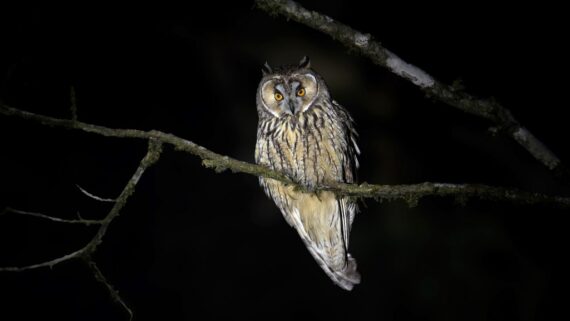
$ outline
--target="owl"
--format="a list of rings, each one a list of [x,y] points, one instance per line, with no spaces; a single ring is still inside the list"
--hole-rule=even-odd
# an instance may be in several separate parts
[[[356,171],[359,165],[357,157],[360,153],[356,141],[357,135],[352,118],[345,108],[333,100],[322,77],[311,68],[309,58],[304,56],[298,65],[277,67],[273,69],[266,63],[263,68],[263,76],[257,90],[257,109],[259,118],[255,154],[256,163],[286,174],[293,180],[310,189],[332,182],[354,183],[356,179]],[[350,230],[357,208],[354,200],[326,191],[315,193],[301,192],[293,186],[284,184],[277,180],[260,177],[260,183],[268,197],[274,201],[286,220],[298,233],[311,254],[331,280],[345,290],[350,290],[361,281],[356,262],[348,252]]]

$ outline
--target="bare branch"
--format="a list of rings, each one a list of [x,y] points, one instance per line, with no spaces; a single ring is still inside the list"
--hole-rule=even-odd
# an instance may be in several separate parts
[[[87,246],[73,252],[58,258],[43,262],[35,264],[25,266],[17,267],[0,267],[0,272],[19,272],[46,267],[51,268],[56,265],[73,259],[81,258],[87,251]]]
[[[97,224],[101,224],[104,222],[101,220],[88,220],[80,218],[81,219],[72,219],[74,220],[60,218],[51,216],[45,214],[20,210],[8,207],[1,213],[12,213],[20,215],[29,216],[40,218],[60,223],[74,224],[93,225]]]
[[[45,267],[51,267],[57,264],[73,259],[80,258],[93,253],[101,242],[112,220],[118,216],[121,210],[125,205],[129,197],[134,191],[136,185],[145,171],[159,159],[162,150],[160,142],[150,139],[147,153],[140,163],[134,174],[127,183],[117,200],[114,206],[102,221],[93,221],[101,225],[96,234],[85,246],[78,250],[64,256],[40,263],[21,267],[1,267],[0,271],[12,271],[16,272]],[[58,222],[71,223],[78,223],[85,220],[81,219],[77,220],[64,220],[38,213],[26,212],[7,208],[3,211],[43,218]]]
[[[321,190],[333,191],[338,194],[364,198],[372,198],[380,200],[416,200],[428,196],[449,196],[464,200],[475,197],[486,200],[502,200],[520,204],[541,204],[564,208],[570,207],[570,198],[546,195],[483,185],[461,185],[434,183],[428,183],[409,185],[385,185],[332,183],[327,186],[309,190],[283,174],[265,167],[237,160],[214,152],[192,142],[173,135],[157,131],[145,131],[130,129],[115,129],[79,122],[74,122],[31,113],[0,104],[0,113],[20,117],[41,123],[45,125],[77,129],[106,136],[144,139],[173,145],[178,150],[186,152],[201,158],[204,166],[214,169],[218,172],[228,169],[232,171],[275,179],[309,192],[317,192]],[[117,204],[121,203],[118,197]]]
[[[149,138],[149,146],[146,154],[139,164],[136,170],[123,189],[112,208],[103,220],[99,221],[100,227],[95,235],[85,246],[78,250],[64,256],[40,263],[19,267],[4,267],[0,268],[0,272],[18,272],[46,267],[52,267],[58,264],[74,259],[82,258],[86,260],[94,275],[97,280],[105,285],[114,301],[118,302],[129,314],[132,320],[132,312],[130,309],[120,297],[117,291],[111,286],[102,273],[91,259],[91,255],[96,251],[97,247],[101,242],[107,231],[109,224],[115,219],[126,204],[128,199],[134,192],[136,186],[144,172],[151,166],[159,160],[162,150],[162,143],[152,138]],[[57,219],[43,214],[27,212],[7,208],[4,212],[10,212],[48,219],[53,221],[69,223],[73,222],[86,221],[82,219],[78,220],[67,220]]]
[[[114,206],[103,220],[103,223],[92,240],[85,246],[89,249],[88,253],[93,253],[101,242],[110,224],[120,213],[120,212],[126,204],[128,199],[134,192],[135,188],[144,172],[151,166],[159,160],[162,150],[162,143],[151,138],[149,142],[148,150],[146,154],[139,164],[139,165],[135,172],[125,186],[118,198],[117,198]]]
[[[133,314],[132,310],[131,310],[120,296],[117,290],[115,290],[111,284],[107,280],[103,274],[94,261],[89,258],[86,262],[94,274],[96,280],[105,285],[105,286],[111,297],[116,303],[120,304],[122,308],[124,308],[129,315],[129,320],[132,320]]]
[[[535,136],[517,121],[509,110],[494,100],[486,100],[477,98],[465,92],[461,89],[440,82],[419,68],[406,62],[384,47],[369,34],[362,33],[321,13],[308,10],[292,0],[256,0],[257,6],[271,15],[279,15],[325,33],[352,50],[367,57],[374,63],[385,68],[406,79],[421,88],[427,95],[463,111],[489,120],[509,135],[531,154],[534,158],[549,169],[559,180],[570,185],[570,173],[557,156],[550,150]]]
[[[89,197],[95,200],[102,202],[113,202],[113,203],[117,200],[108,198],[102,198],[95,195],[87,191],[77,184],[75,184],[78,189],[84,194]]]

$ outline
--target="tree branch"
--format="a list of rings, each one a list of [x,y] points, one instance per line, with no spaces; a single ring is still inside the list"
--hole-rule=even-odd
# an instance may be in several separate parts
[[[27,270],[31,270],[40,268],[47,267],[51,268],[56,265],[70,260],[80,258],[84,256],[87,250],[87,245],[82,248],[78,250],[63,256],[50,260],[35,264],[25,266],[17,267],[0,267],[0,272],[22,272]]]
[[[380,199],[390,201],[400,199],[405,200],[412,207],[416,205],[420,199],[428,196],[449,197],[454,197],[460,204],[464,204],[469,199],[476,198],[481,200],[496,201],[505,201],[520,205],[548,205],[563,208],[570,208],[570,197],[553,196],[514,189],[477,184],[459,184],[437,183],[426,182],[421,184],[401,185],[377,185],[362,183],[364,184],[356,185],[337,183],[323,188],[323,189],[350,196]]]
[[[486,100],[477,98],[458,88],[440,82],[419,68],[406,62],[384,47],[369,34],[362,33],[321,13],[307,10],[299,4],[291,0],[256,0],[257,7],[274,16],[281,15],[287,18],[322,32],[354,51],[368,58],[374,63],[387,69],[420,87],[427,95],[463,111],[489,120],[519,143],[525,149],[538,161],[549,169],[555,177],[566,184],[570,184],[570,173],[557,156],[550,150],[535,136],[517,121],[509,110],[494,100]]]
[[[15,209],[8,207],[6,207],[0,215],[5,214],[12,213],[20,215],[29,216],[49,220],[54,222],[72,224],[95,225],[101,224],[104,222],[101,220],[94,220],[82,219],[82,218],[70,220],[71,219],[64,219],[47,215],[42,213],[32,212]]]
[[[379,200],[390,200],[402,199],[413,205],[420,199],[427,196],[448,196],[455,197],[463,202],[470,198],[476,198],[495,201],[501,200],[519,204],[541,204],[564,208],[570,208],[570,197],[553,196],[510,189],[483,185],[427,183],[408,185],[376,185],[364,183],[360,185],[354,184],[333,183],[310,190],[281,173],[262,166],[241,161],[216,153],[185,139],[155,130],[145,131],[130,129],[114,129],[81,122],[55,118],[23,111],[15,108],[0,104],[0,114],[19,117],[41,123],[45,125],[80,130],[106,136],[115,137],[144,139],[172,145],[178,150],[183,151],[201,158],[204,166],[214,169],[218,172],[228,169],[236,173],[243,173],[275,179],[295,186],[300,189],[308,192],[331,191],[337,194],[363,198],[373,198]],[[119,197],[117,204],[121,202]]]
[[[0,272],[18,272],[45,267],[52,267],[58,264],[74,259],[85,259],[94,273],[95,278],[106,286],[112,298],[123,306],[132,318],[132,312],[109,283],[95,264],[91,259],[91,255],[96,251],[97,247],[102,241],[111,222],[115,219],[126,204],[128,199],[134,192],[135,188],[144,172],[151,166],[158,161],[162,150],[162,143],[150,137],[147,153],[141,161],[135,172],[129,180],[116,200],[113,207],[102,221],[97,221],[100,226],[95,235],[85,246],[78,250],[58,258],[35,264],[19,267],[4,267],[0,268]],[[4,212],[13,212],[19,214],[32,216],[47,219],[58,222],[63,222],[67,223],[84,222],[85,220],[70,221],[56,218],[42,214],[21,211],[8,208]],[[0,110],[3,110],[4,106],[0,105]]]
[[[114,129],[72,120],[56,118],[29,112],[14,108],[4,104],[0,103],[0,113],[9,116],[13,116],[40,123],[40,124],[52,127],[60,127],[70,129],[76,129],[91,133],[109,137],[147,139],[154,139],[163,143],[172,145],[178,150],[186,152],[199,157],[203,160],[204,167],[214,168],[217,172],[229,169],[235,172],[239,172],[276,179],[289,184],[295,184],[291,179],[279,172],[271,170],[265,167],[233,159],[227,156],[221,155],[209,150],[190,141],[183,139],[171,134],[153,130],[149,131],[145,131],[133,129]]]
[[[115,199],[105,198],[100,197],[93,194],[89,192],[80,186],[81,185],[76,184],[76,186],[82,193],[88,197],[101,202],[108,202],[112,203],[116,201]]]
[[[112,299],[117,303],[127,312],[129,316],[129,320],[132,320],[133,316],[133,312],[120,296],[118,291],[114,289],[114,287],[109,283],[104,275],[93,260],[89,258],[86,262],[93,273],[94,273],[95,279],[104,285],[109,293]]]

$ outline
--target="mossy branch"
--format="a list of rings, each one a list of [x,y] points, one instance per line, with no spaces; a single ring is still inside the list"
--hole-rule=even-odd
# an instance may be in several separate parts
[[[154,130],[146,131],[131,129],[115,129],[82,122],[56,118],[32,113],[14,108],[0,103],[0,114],[14,116],[33,121],[49,126],[80,130],[105,136],[112,137],[144,139],[158,143],[173,145],[175,149],[200,157],[204,166],[219,171],[230,170],[235,173],[243,173],[275,179],[285,183],[294,185],[301,190],[309,192],[332,191],[337,194],[360,198],[372,198],[378,200],[395,200],[400,199],[414,204],[420,199],[427,196],[449,196],[461,200],[473,198],[496,201],[505,201],[520,204],[544,204],[564,208],[570,208],[570,198],[557,196],[551,196],[505,188],[482,185],[430,183],[403,185],[345,184],[341,183],[333,183],[309,190],[282,173],[270,169],[266,167],[242,161],[216,153],[192,142],[174,135]],[[120,196],[115,202],[121,203]]]
[[[566,184],[570,184],[570,171],[561,163],[560,159],[526,128],[519,123],[508,109],[492,99],[488,100],[476,98],[457,86],[444,84],[414,65],[407,63],[386,48],[369,34],[362,33],[319,12],[307,10],[299,4],[291,0],[256,0],[257,7],[273,16],[281,16],[322,32],[328,35],[353,51],[367,57],[374,63],[389,70],[420,87],[427,95],[463,111],[486,119],[494,123],[494,126],[510,136],[525,149],[538,161],[549,169],[557,179]]]

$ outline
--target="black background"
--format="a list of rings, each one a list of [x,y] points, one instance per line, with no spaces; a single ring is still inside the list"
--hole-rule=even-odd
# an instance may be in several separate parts
[[[541,206],[525,207],[499,202],[469,201],[464,207],[451,199],[426,198],[411,208],[404,202],[380,203],[366,199],[354,224],[350,247],[364,280],[351,293],[334,286],[310,256],[294,231],[287,225],[272,202],[265,197],[253,176],[206,170],[197,158],[167,147],[159,163],[146,173],[122,214],[112,224],[94,260],[140,320],[234,319],[531,320],[567,316],[566,269],[568,212]],[[110,127],[164,130],[221,153],[252,163],[256,134],[255,92],[265,60],[274,65],[295,63],[304,55],[310,55],[313,67],[325,77],[334,98],[349,109],[357,123],[362,151],[360,181],[382,184],[405,184],[425,181],[492,184],[554,194],[568,194],[540,164],[508,137],[489,133],[490,123],[425,97],[415,86],[353,53],[321,33],[282,18],[272,18],[248,2],[211,2],[184,6],[140,5],[131,7],[75,6],[4,7],[0,12],[1,23],[0,100],[14,107],[69,119],[70,86],[76,87],[79,120]],[[461,78],[469,93],[499,101],[564,160],[568,161],[567,92],[567,25],[561,8],[520,4],[504,8],[479,2],[423,7],[340,1],[303,1],[304,5],[375,36],[389,49],[447,84]],[[100,218],[111,208],[81,195],[75,183],[102,197],[116,197],[147,149],[144,141],[106,137],[49,127],[0,115],[0,205],[67,218]],[[19,273],[0,273],[0,320],[52,319],[63,320],[126,320],[126,315],[81,261],[72,261],[52,268]],[[0,266],[20,266],[54,258],[76,250],[92,237],[95,227],[68,226],[15,215],[0,216]]]

